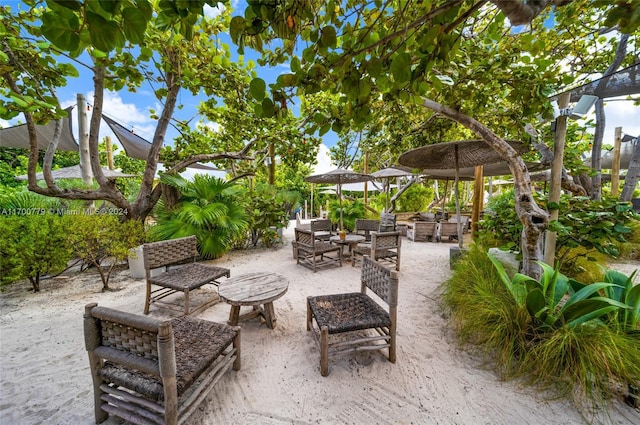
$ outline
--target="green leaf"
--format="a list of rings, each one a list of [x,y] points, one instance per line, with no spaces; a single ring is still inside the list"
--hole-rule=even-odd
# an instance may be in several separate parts
[[[336,30],[333,26],[329,25],[322,28],[319,45],[322,47],[332,47],[332,48],[336,47],[337,41],[337,37]]]
[[[230,26],[230,34],[231,38],[234,43],[238,44],[240,37],[244,31],[246,27],[246,22],[244,18],[240,16],[235,16],[231,19]]]
[[[109,52],[116,48],[124,45],[124,37],[115,21],[108,20],[97,14],[91,12],[87,12],[86,17],[89,24],[89,30],[92,44],[98,49],[105,52]]]
[[[264,98],[262,101],[262,116],[268,118],[273,117],[273,116],[275,112],[275,106],[273,102],[270,98]]]
[[[401,84],[409,81],[411,77],[411,68],[410,70],[411,56],[407,53],[402,53],[395,56],[392,61],[390,67],[393,76],[396,83]]]
[[[301,71],[301,66],[300,61],[297,56],[293,56],[291,60],[290,66],[291,70],[293,73],[297,73]]]
[[[143,42],[145,30],[146,30],[147,22],[143,13],[136,8],[129,7],[122,10],[124,30],[125,37],[134,44],[139,44]]]
[[[50,0],[51,2],[71,10],[77,11],[81,10],[82,5],[81,4],[78,0]]]
[[[266,85],[265,81],[260,78],[254,78],[250,83],[250,92],[254,99],[258,101],[262,101],[265,97],[266,93]]]
[[[42,15],[42,27],[41,25],[42,34],[53,44],[60,49],[66,51],[74,51],[79,48],[80,40],[79,35],[75,32],[79,30],[80,24],[77,16],[69,10],[63,9],[60,13],[46,12]]]

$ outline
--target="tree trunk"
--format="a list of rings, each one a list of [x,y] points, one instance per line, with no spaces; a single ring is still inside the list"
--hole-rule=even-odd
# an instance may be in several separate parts
[[[640,137],[633,142],[628,143],[635,143],[628,170],[625,178],[625,182],[621,193],[620,200],[623,201],[631,201],[637,183],[640,177]]]
[[[592,199],[597,200],[601,200],[602,190],[601,165],[601,157],[604,132],[606,121],[602,97],[595,103],[596,125],[594,135],[594,140],[592,148],[592,167],[596,174],[592,178],[592,185],[590,193]],[[613,74],[620,66],[625,58],[629,36],[628,34],[622,34],[617,46],[614,58],[611,64],[603,74],[603,78]],[[605,85],[606,80],[602,79],[599,85]]]
[[[538,206],[533,197],[529,173],[523,160],[513,148],[504,140],[476,120],[454,109],[447,107],[429,99],[423,98],[423,105],[428,108],[458,122],[476,133],[507,162],[514,178],[515,204],[516,213],[523,225],[522,238],[522,253],[523,257],[522,272],[530,277],[539,278],[541,271],[540,266],[535,262],[543,259],[543,236],[548,224],[549,214]]]

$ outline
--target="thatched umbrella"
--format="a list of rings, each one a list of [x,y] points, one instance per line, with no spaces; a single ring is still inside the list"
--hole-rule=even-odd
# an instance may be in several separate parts
[[[460,168],[474,167],[479,165],[492,164],[502,162],[503,158],[490,146],[482,140],[465,140],[460,141],[441,143],[425,146],[405,152],[399,157],[398,162],[402,165],[414,168],[431,169],[454,169],[455,187],[456,216],[460,217],[459,193],[458,187]],[[527,145],[516,141],[507,141],[518,153],[524,153],[529,149]],[[463,247],[461,220],[458,220],[457,230],[459,247]]]
[[[389,167],[370,174],[377,179],[385,179],[385,190],[386,194],[385,207],[385,212],[388,212],[389,206],[390,184],[389,179],[399,177],[410,176],[414,174],[409,170],[395,167]]]
[[[342,184],[349,183],[356,183],[374,180],[374,177],[368,174],[357,173],[351,170],[339,168],[328,172],[315,175],[307,176],[304,180],[311,183],[328,183],[337,185],[337,192],[340,204],[340,229],[343,230],[342,194],[341,189]]]

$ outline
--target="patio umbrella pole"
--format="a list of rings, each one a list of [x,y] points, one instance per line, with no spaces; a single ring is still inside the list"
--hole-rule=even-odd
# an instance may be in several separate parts
[[[457,221],[457,227],[458,245],[461,250],[463,248],[462,233],[462,228],[460,216],[459,186],[459,164],[458,145],[454,145],[455,155],[455,190],[454,188],[455,196],[455,201]]]

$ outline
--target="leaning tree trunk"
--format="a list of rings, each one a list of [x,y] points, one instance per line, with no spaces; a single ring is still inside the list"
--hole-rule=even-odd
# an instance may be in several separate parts
[[[447,107],[429,99],[423,98],[423,105],[432,110],[458,122],[476,133],[507,162],[514,178],[515,204],[516,213],[523,225],[521,248],[523,257],[522,272],[531,277],[538,278],[541,272],[540,267],[536,262],[543,260],[543,243],[544,233],[548,225],[549,217],[548,213],[537,205],[533,196],[529,173],[523,160],[513,148],[503,139],[499,137],[489,129],[476,120],[454,109]]]

